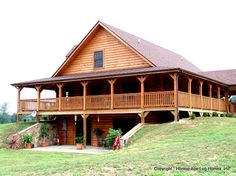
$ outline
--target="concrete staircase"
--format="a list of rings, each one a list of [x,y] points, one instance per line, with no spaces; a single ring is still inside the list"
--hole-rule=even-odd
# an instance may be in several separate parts
[[[142,123],[140,123],[138,124],[129,131],[124,135],[120,138],[120,142],[122,147],[128,146],[128,142],[131,137],[139,130],[145,125]]]

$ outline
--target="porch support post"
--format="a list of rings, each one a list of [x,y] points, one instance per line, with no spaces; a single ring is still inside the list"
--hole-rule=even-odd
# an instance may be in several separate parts
[[[191,91],[192,93],[192,88],[191,84],[192,82],[192,78],[188,77],[188,86],[189,100],[189,107],[192,108],[192,94]]]
[[[203,90],[202,92],[203,85],[203,81],[199,81],[199,91],[201,104],[201,109],[203,109]]]
[[[218,109],[220,112],[220,102],[221,104],[220,97],[220,87],[218,85],[217,89],[217,93],[218,103]]]
[[[20,100],[21,90],[24,88],[22,87],[17,87],[17,115],[16,122],[18,123],[20,121],[20,117],[19,112],[21,111],[21,107]]]
[[[111,80],[107,80],[110,84],[110,88],[111,100],[110,109],[113,109],[114,107],[114,84],[116,81],[116,79],[109,79]]]
[[[37,106],[36,111],[38,112],[40,109],[40,94],[42,90],[42,86],[35,86],[35,88],[37,92]],[[36,117],[38,123],[40,121],[40,117],[38,115]]]
[[[40,109],[40,94],[42,90],[42,86],[35,86],[35,88],[37,92],[37,109],[35,110],[39,111]]]
[[[62,99],[62,90],[63,84],[57,84],[58,90],[59,88],[59,92],[58,99],[59,97],[58,106],[59,111],[61,111],[62,102],[61,97]]]
[[[87,134],[87,120],[86,120],[89,115],[87,114],[81,114],[81,115],[83,119],[83,140],[84,148],[86,148],[86,144],[87,140],[86,142]]]
[[[173,113],[175,117],[174,118],[175,121],[179,121],[179,117],[178,102],[178,79],[179,75],[176,73],[172,74],[169,74],[172,79],[173,79],[174,83],[174,105],[175,109]]]
[[[225,91],[225,97],[226,109],[227,115],[229,112],[229,103],[228,99],[229,95],[229,92],[228,87]]]
[[[86,87],[88,83],[88,81],[83,81],[85,82],[81,82],[81,84],[83,87],[83,110],[86,110],[86,99],[87,91]]]
[[[140,81],[141,85],[141,108],[144,108],[144,93],[145,89],[144,86],[144,82],[147,78],[147,76],[141,76],[136,78]]]
[[[149,113],[149,111],[144,112],[146,111],[144,111],[140,113],[137,114],[139,115],[141,119],[141,123],[144,124],[145,122],[145,118]]]
[[[210,110],[212,110],[212,84],[209,84],[209,90],[210,104]]]

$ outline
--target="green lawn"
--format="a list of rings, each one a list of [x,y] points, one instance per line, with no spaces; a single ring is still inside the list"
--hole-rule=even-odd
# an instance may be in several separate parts
[[[132,139],[130,147],[117,151],[113,151],[98,155],[71,154],[44,153],[24,151],[20,150],[16,151],[0,149],[0,175],[56,175],[54,176],[63,175],[122,175],[170,175],[181,176],[196,175],[202,176],[213,175],[217,176],[224,175],[236,175],[236,118],[204,117],[206,118],[197,118],[194,120],[186,120],[176,123],[147,126],[138,132]],[[4,125],[0,125],[0,138],[3,134]]]

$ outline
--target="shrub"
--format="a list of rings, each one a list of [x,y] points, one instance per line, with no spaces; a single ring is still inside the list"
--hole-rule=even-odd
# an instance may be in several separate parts
[[[42,137],[44,142],[45,142],[46,138],[48,135],[49,129],[49,125],[45,123],[44,122],[41,126],[40,131],[40,137]]]
[[[109,129],[107,136],[106,135],[105,139],[108,143],[108,144],[110,147],[113,146],[114,142],[114,140],[116,137],[117,136],[122,134],[122,133],[121,129],[117,129],[117,130],[110,128]]]
[[[195,113],[192,113],[190,117],[191,120],[194,120],[196,117]]]
[[[208,117],[210,115],[208,113],[204,112],[203,115],[203,117]]]
[[[78,143],[83,143],[83,136],[79,136],[75,137],[75,142]]]
[[[213,112],[212,116],[214,117],[218,117],[218,116],[217,112]]]

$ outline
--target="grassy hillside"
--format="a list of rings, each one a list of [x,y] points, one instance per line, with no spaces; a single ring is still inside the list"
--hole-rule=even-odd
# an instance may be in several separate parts
[[[117,151],[113,151],[98,155],[70,154],[40,153],[25,151],[16,151],[0,149],[0,175],[64,175],[143,175],[168,175],[182,176],[195,175],[199,176],[214,175],[212,176],[226,175],[230,176],[236,175],[236,118],[229,118],[209,117],[207,118],[198,118],[194,120],[186,120],[176,123],[147,126],[138,132],[132,139],[130,147]]]
[[[18,124],[14,123],[12,123],[0,124],[0,149],[2,145],[2,141],[4,140],[5,136],[11,133],[16,133],[14,132],[20,131],[34,124],[36,122],[22,122]]]

